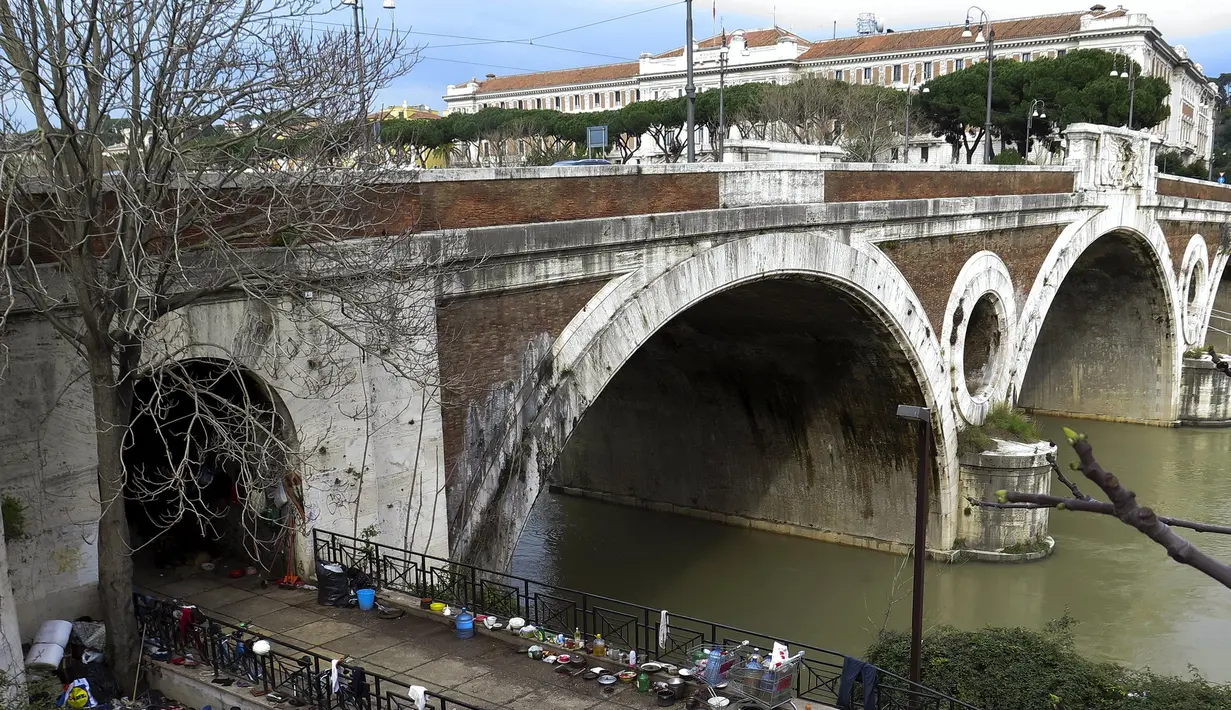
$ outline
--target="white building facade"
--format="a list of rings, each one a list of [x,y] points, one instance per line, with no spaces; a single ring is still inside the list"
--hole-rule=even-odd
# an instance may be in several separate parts
[[[1076,49],[1097,49],[1125,54],[1140,66],[1143,75],[1165,78],[1171,86],[1169,119],[1154,129],[1166,146],[1193,159],[1212,156],[1216,91],[1183,46],[1169,46],[1148,15],[1096,5],[1086,11],[993,22],[995,58],[1022,61],[1061,56]],[[962,24],[937,28],[872,34],[812,42],[782,29],[737,30],[728,35],[730,45],[725,80],[729,85],[756,82],[784,84],[809,74],[861,84],[874,84],[904,89],[985,60],[987,46],[962,37]],[[444,98],[449,111],[476,112],[486,107],[541,109],[580,112],[617,109],[633,101],[683,97],[686,69],[683,49],[656,55],[643,53],[638,62],[499,77],[493,75],[447,87]],[[719,87],[721,37],[712,37],[694,44],[694,80],[698,93]],[[948,160],[947,151],[928,135],[911,138],[910,162]],[[643,141],[637,157],[653,158],[651,141]]]

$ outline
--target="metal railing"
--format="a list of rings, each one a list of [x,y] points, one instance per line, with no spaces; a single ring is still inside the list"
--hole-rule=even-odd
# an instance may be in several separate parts
[[[365,670],[359,663],[339,663],[339,690],[334,692],[331,680],[331,659],[283,640],[263,637],[253,633],[244,626],[226,622],[193,605],[144,592],[134,592],[135,610],[147,647],[159,647],[174,657],[193,659],[188,665],[202,669],[202,676],[239,686],[241,692],[264,695],[275,691],[296,704],[306,705],[317,710],[413,710],[417,705],[410,699],[408,684]],[[487,710],[431,691],[425,693],[429,708],[436,710]],[[256,654],[251,646],[263,638],[271,642],[269,653]]]
[[[382,589],[465,607],[474,612],[506,618],[519,615],[536,628],[570,637],[578,628],[586,639],[601,634],[609,648],[636,650],[639,659],[688,664],[687,651],[700,644],[739,643],[746,640],[753,646],[768,650],[776,640],[806,651],[795,686],[798,697],[835,706],[845,656],[838,652],[671,612],[666,646],[658,647],[660,610],[602,595],[591,594],[318,529],[312,534],[316,562],[332,562],[364,571]],[[978,708],[879,668],[876,706],[881,710],[916,708],[920,710],[974,710]],[[856,686],[856,706],[861,707],[863,688]]]

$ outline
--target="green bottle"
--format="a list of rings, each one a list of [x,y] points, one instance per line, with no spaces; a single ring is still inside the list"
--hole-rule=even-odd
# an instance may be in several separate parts
[[[636,680],[636,686],[639,692],[648,692],[650,685],[650,681],[649,674],[645,671],[641,671]]]

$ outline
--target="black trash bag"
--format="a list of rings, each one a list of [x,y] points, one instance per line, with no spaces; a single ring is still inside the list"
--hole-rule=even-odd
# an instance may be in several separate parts
[[[376,584],[371,576],[359,569],[353,568],[347,568],[347,574],[351,590],[368,589],[376,589]]]
[[[351,590],[347,571],[342,566],[335,563],[324,563],[318,561],[316,566],[317,580],[317,597],[318,605],[340,607],[348,606],[351,598]]]
[[[87,663],[74,659],[67,662],[65,666],[65,675],[68,683],[81,679],[88,681],[90,695],[99,705],[104,705],[120,697],[120,689],[111,671],[103,661]]]

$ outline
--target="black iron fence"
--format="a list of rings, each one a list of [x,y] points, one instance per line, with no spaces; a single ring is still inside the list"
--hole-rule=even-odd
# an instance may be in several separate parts
[[[417,706],[410,696],[407,684],[363,670],[360,664],[339,663],[336,690],[333,680],[332,659],[278,639],[263,639],[244,628],[213,617],[199,607],[146,593],[134,593],[134,605],[147,649],[164,654],[163,660],[198,671],[206,682],[215,682],[258,697],[272,696],[275,692],[296,707],[308,706],[317,710],[414,710]],[[437,693],[426,692],[427,707],[434,710],[485,709]],[[259,654],[255,645],[258,640],[269,640],[270,649]]]
[[[318,529],[313,538],[315,560],[359,569],[374,578],[379,588],[419,598],[427,597],[476,612],[506,618],[518,615],[539,629],[571,637],[578,628],[587,640],[601,634],[609,647],[636,651],[639,659],[688,664],[687,651],[702,644],[748,643],[766,650],[776,641],[787,643],[793,651],[806,650],[794,689],[799,697],[832,705],[836,703],[845,655],[824,649],[671,612],[666,644],[659,647],[660,610],[604,596],[578,591]],[[879,668],[876,706],[881,710],[978,710],[975,707]],[[863,688],[856,686],[856,706],[861,707]]]

